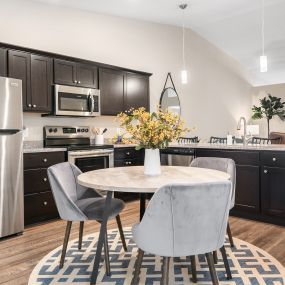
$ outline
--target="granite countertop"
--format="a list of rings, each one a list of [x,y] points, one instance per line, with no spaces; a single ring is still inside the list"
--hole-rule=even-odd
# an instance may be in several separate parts
[[[236,144],[232,145],[220,144],[202,143],[180,144],[176,143],[172,143],[168,146],[170,147],[183,148],[195,148],[193,149],[200,148],[215,149],[236,150],[254,150],[259,151],[263,150],[272,151],[285,151],[285,144],[267,145],[250,145]],[[134,147],[137,145],[133,144],[115,144],[113,148]]]
[[[114,144],[114,146],[113,144],[114,148],[122,148],[131,147],[135,147],[138,145],[134,144]]]
[[[23,148],[23,153],[34,153],[45,152],[49,152],[66,151],[68,149],[64,148],[45,148],[43,145],[43,141],[24,141]]]
[[[200,148],[214,149],[235,150],[248,150],[265,151],[263,150],[272,151],[285,151],[285,145],[278,144],[274,145],[248,145],[244,146],[243,144],[236,144],[232,145],[220,144],[200,143],[186,144],[171,143],[169,146],[179,148],[195,148],[193,149]],[[67,148],[45,148],[42,141],[24,141],[23,153],[51,152],[62,151],[67,151]],[[114,148],[120,148],[135,147],[137,144],[113,144]]]
[[[191,144],[181,144],[174,143],[170,144],[170,147],[179,147],[184,148],[182,147],[191,148],[199,148],[216,149],[235,150],[254,150],[259,151],[263,150],[272,151],[285,151],[285,144],[267,145],[253,145],[247,144],[249,145],[237,144],[232,145],[220,144],[203,143]]]

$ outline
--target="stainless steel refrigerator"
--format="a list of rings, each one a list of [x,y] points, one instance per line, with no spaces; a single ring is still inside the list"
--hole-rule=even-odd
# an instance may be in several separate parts
[[[22,151],[23,141],[23,135],[22,131],[23,127],[22,98],[22,81],[10,78],[0,77],[0,237],[8,236],[17,233],[22,232],[24,227],[23,187],[23,155]]]

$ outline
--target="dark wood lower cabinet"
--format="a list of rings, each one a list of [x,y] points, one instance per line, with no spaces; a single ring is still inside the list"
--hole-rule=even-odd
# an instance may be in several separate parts
[[[261,172],[261,194],[262,200],[261,206],[263,214],[283,218],[285,219],[285,168],[273,167],[263,166]]]
[[[236,172],[237,170],[236,177],[237,177],[236,184],[236,190],[235,209],[238,210],[258,213],[260,210],[260,195],[259,170],[259,166],[241,165],[236,165]]]
[[[51,152],[29,153],[24,154],[24,217],[25,225],[29,225],[35,223],[41,222],[58,217],[58,213],[48,179],[47,172],[47,168],[52,165],[62,162],[64,162],[66,157],[65,152],[60,151]]]
[[[231,214],[237,216],[281,225],[285,226],[285,151],[257,151],[246,150],[238,151],[234,150],[200,149],[196,149],[196,156],[209,157],[219,157],[232,158],[236,163],[237,175],[236,186],[236,194],[235,207],[231,210]]]
[[[143,165],[144,155],[144,151],[142,150],[137,150],[136,151],[134,147],[124,147],[120,148],[115,148],[114,151],[114,166],[117,167],[121,167],[136,166]],[[134,193],[123,193],[115,192],[115,197],[121,199],[125,201],[130,201],[135,200],[139,198],[139,195]]]
[[[35,194],[25,195],[24,198],[24,206],[25,204],[24,213],[24,219],[25,225],[41,222],[51,219],[59,217],[58,213],[53,196],[51,191],[47,191],[49,192],[44,192]]]

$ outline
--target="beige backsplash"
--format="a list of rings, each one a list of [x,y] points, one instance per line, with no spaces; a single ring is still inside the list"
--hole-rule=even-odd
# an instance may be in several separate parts
[[[118,123],[114,121],[116,117],[112,116],[103,116],[92,118],[83,118],[47,117],[43,117],[39,114],[29,113],[24,113],[24,129],[25,127],[24,136],[24,141],[36,141],[43,140],[43,127],[47,125],[52,126],[94,126],[100,128],[106,128],[109,130],[105,134],[105,138],[112,138],[116,133]]]

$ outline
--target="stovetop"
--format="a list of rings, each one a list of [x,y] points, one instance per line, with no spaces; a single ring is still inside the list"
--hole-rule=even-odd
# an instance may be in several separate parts
[[[84,150],[107,149],[113,149],[114,147],[113,145],[107,144],[100,145],[90,144],[90,140],[91,132],[89,126],[73,127],[75,126],[45,126],[43,130],[44,132],[44,146],[51,148],[65,148],[69,151]]]
[[[106,144],[102,145],[93,145],[89,144],[91,145],[68,145],[64,147],[66,147],[68,151],[82,150],[86,150],[103,149],[113,149],[114,147],[115,146]]]
[[[44,147],[53,148],[65,148],[69,151],[84,150],[104,149],[113,149],[114,147],[113,145],[107,144],[100,145],[90,144],[53,144],[57,142],[51,141],[45,141],[44,143]]]

